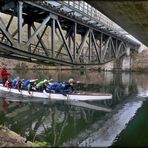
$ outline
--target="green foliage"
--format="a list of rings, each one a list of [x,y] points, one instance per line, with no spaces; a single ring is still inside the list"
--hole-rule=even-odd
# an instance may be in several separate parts
[[[35,141],[35,144],[40,147],[51,147],[47,142]]]

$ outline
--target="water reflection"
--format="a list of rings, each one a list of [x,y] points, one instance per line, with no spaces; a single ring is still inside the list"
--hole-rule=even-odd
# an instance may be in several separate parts
[[[3,98],[2,102],[2,106],[4,113],[6,113],[9,105],[10,103],[8,99],[7,98]]]
[[[5,114],[5,118],[3,115],[3,120],[0,121],[5,125],[13,130],[15,130],[25,137],[30,140],[42,140],[42,139],[46,140],[51,144],[55,146],[62,144],[61,137],[62,139],[65,135],[66,137],[65,132],[69,129],[73,130],[72,131],[76,130],[78,132],[80,131],[74,128],[81,123],[81,122],[87,125],[91,123],[88,119],[90,118],[88,115],[93,113],[94,111],[81,108],[77,107],[76,109],[74,106],[68,104],[68,105],[64,102],[53,103],[49,104],[43,104],[40,102],[27,102],[27,101],[22,103],[21,101],[15,102],[17,101],[9,101],[9,106],[7,110],[7,114]],[[72,121],[74,116],[75,120],[75,122]],[[68,134],[66,138],[70,137],[69,136]],[[69,133],[71,136],[74,135]]]
[[[148,130],[147,132],[148,126],[148,118],[147,114],[148,110],[148,100],[144,101],[141,108],[140,107],[136,113],[136,116],[132,119],[126,127],[126,129],[121,132],[119,136],[117,136],[112,145],[120,147],[120,146],[125,147],[147,147],[148,145],[147,137],[148,135]]]
[[[96,134],[102,137],[107,138],[107,132],[106,130],[100,134],[99,133],[103,127],[103,125],[109,125],[110,127],[114,127],[118,125],[118,120],[111,120],[114,116],[118,115],[119,116],[125,113],[124,111],[129,110],[125,112],[130,114],[128,119],[121,125],[125,125],[135,114],[137,110],[141,105],[137,103],[137,104],[134,104],[134,100],[139,92],[139,83],[136,78],[136,75],[133,75],[125,73],[118,73],[88,72],[86,71],[82,73],[81,71],[53,70],[40,71],[34,70],[36,71],[27,71],[26,74],[18,72],[13,72],[15,76],[20,75],[20,77],[26,79],[32,77],[41,79],[46,78],[48,79],[53,78],[54,80],[65,81],[72,77],[77,80],[80,80],[81,83],[77,86],[77,90],[81,90],[95,92],[106,92],[112,93],[114,99],[101,101],[86,102],[79,102],[55,101],[51,101],[47,99],[30,99],[20,96],[14,98],[14,96],[7,96],[4,98],[0,98],[0,124],[6,125],[8,127],[26,138],[31,141],[44,141],[48,144],[52,146],[59,146],[70,145],[77,146],[81,143],[83,146],[87,143],[91,146],[99,146],[99,144],[95,138],[88,140],[90,143],[86,142],[93,133],[96,132]],[[118,134],[122,131],[125,126],[119,126]],[[132,103],[127,107],[125,104],[131,100]],[[111,141],[113,141],[116,136],[116,134],[113,135]],[[100,110],[104,108],[104,111]],[[135,105],[138,107],[134,108]],[[107,110],[110,111],[112,112],[107,112]],[[143,84],[141,79],[141,84]],[[97,125],[95,127],[92,125]]]
[[[95,147],[99,146],[102,147],[106,147],[111,146],[116,137],[122,131],[133,117],[137,111],[142,105],[142,101],[138,102],[131,102],[124,105],[123,108],[118,111],[118,112],[114,114],[109,118],[107,120],[102,127],[98,130],[90,134],[88,138],[87,138],[82,142],[78,145],[81,146],[90,146]],[[98,126],[95,128],[98,129]]]

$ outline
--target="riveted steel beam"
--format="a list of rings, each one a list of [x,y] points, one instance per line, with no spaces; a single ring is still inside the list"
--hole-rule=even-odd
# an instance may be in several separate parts
[[[43,50],[44,50],[46,55],[48,56],[49,55],[48,50],[45,44],[44,45],[44,41],[42,39],[43,36],[48,26],[46,26],[42,34],[42,38],[40,35],[41,34],[37,34],[37,37],[39,41],[42,46]],[[36,33],[37,30],[34,24],[31,25],[33,26],[31,26]]]
[[[34,38],[43,28],[50,19],[50,15],[48,16],[47,16],[41,24],[30,38],[27,43],[28,46]]]
[[[12,50],[10,50],[11,47],[4,49],[8,50],[7,54],[9,53],[9,56],[16,57],[20,58],[21,57],[29,59],[34,58],[38,61],[43,61],[43,63],[49,63],[50,59],[54,63],[66,65],[94,65],[103,64],[120,57],[126,54],[126,48],[127,42],[123,39],[112,34],[100,28],[93,23],[89,23],[83,20],[85,18],[71,16],[70,14],[65,13],[63,9],[57,9],[53,7],[51,8],[43,3],[39,2],[19,1],[18,6],[14,10],[8,9],[6,13],[10,14],[10,19],[7,25],[0,16],[0,43],[4,43],[6,46],[12,44],[10,45],[15,47],[15,50],[12,46]],[[14,17],[17,17],[16,26],[14,30],[10,27],[13,27],[15,21],[12,21]],[[31,19],[28,21],[26,20]],[[16,56],[13,55],[16,54]]]
[[[10,42],[12,46],[15,44],[12,36],[7,30],[5,24],[0,16],[0,29],[6,37]]]
[[[22,11],[23,7],[23,3],[24,2],[20,1],[18,3],[18,41],[21,45],[22,41],[22,35],[23,37],[22,30],[22,26],[23,20],[22,15],[23,11],[22,13],[23,9]]]

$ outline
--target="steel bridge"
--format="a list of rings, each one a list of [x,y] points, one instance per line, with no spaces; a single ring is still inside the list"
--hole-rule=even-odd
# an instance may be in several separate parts
[[[115,59],[118,59],[126,54],[127,48],[134,49],[132,50],[139,48],[140,44],[136,42],[122,34],[117,30],[118,27],[110,20],[106,18],[98,11],[83,1],[29,1],[21,0],[23,1],[13,0],[1,0],[0,3],[0,56],[3,57],[38,63],[54,65],[95,65],[104,64],[109,62]]]
[[[147,35],[148,29],[148,22],[147,15],[148,5],[148,1],[146,0],[123,0],[125,1],[120,0],[116,0],[112,1],[108,0],[99,0],[99,2],[91,0],[84,0],[101,12],[111,19],[116,22],[123,28],[136,38],[145,45],[148,46],[148,33]]]

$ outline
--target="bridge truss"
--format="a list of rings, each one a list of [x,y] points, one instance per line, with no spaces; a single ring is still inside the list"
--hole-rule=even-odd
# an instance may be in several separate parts
[[[48,1],[28,1],[6,0],[6,1],[0,1],[0,56],[10,58],[26,61],[45,64],[57,65],[96,65],[103,64],[109,62],[126,54],[127,47],[134,49],[138,48],[139,44],[133,41],[128,40],[113,33],[109,28],[105,29],[97,23],[91,22],[91,20],[83,20],[84,15],[77,16],[73,13],[77,10],[71,10],[67,11],[63,9],[64,5],[62,3],[60,6],[56,7],[48,3]],[[7,19],[5,19],[6,15],[7,13]]]

